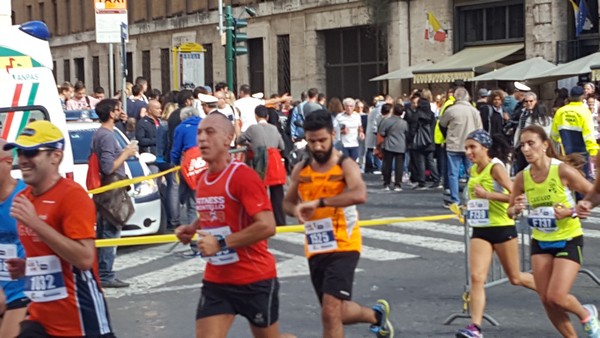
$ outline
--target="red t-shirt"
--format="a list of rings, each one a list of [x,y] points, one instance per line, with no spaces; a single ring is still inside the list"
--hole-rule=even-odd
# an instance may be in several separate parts
[[[97,260],[95,260],[93,270],[81,271],[59,256],[45,243],[39,238],[33,230],[18,222],[19,237],[25,249],[28,262],[33,258],[43,256],[55,256],[59,259],[65,286],[67,293],[67,297],[62,299],[44,302],[31,302],[28,309],[30,319],[40,322],[51,336],[70,336],[101,335],[111,332],[106,304],[99,283],[97,267]],[[92,239],[96,237],[95,229],[96,215],[94,203],[80,185],[71,180],[61,178],[49,191],[37,196],[33,195],[30,186],[21,192],[34,204],[37,215],[50,226],[63,235],[73,240]]]
[[[196,203],[199,216],[199,227],[205,230],[227,229],[231,233],[237,232],[253,223],[252,217],[260,212],[273,210],[264,186],[257,174],[251,168],[240,162],[232,161],[222,172],[211,174],[206,171],[200,176],[196,193]],[[268,250],[267,240],[263,240],[248,246],[227,251],[227,256],[232,260],[219,265],[208,262],[204,276],[204,280],[215,283],[241,285],[248,284],[276,277],[275,259]]]

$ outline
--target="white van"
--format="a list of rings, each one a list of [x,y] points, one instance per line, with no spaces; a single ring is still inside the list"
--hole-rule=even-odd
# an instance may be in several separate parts
[[[65,115],[61,105],[56,83],[52,72],[53,64],[49,43],[50,34],[46,25],[40,21],[30,22],[5,28],[0,36],[0,136],[9,142],[13,142],[26,125],[33,120],[48,120],[57,126],[63,133],[65,137],[65,148],[64,155],[60,168],[61,175],[73,179],[74,166],[70,140],[68,136]],[[20,171],[14,171],[15,176],[20,176]]]

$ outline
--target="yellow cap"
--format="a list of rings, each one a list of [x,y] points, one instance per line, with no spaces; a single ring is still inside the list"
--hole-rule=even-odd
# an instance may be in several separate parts
[[[44,147],[59,149],[64,149],[64,137],[60,129],[50,122],[45,120],[30,122],[21,132],[14,142],[8,143],[4,145],[4,150],[9,150],[15,148],[27,150],[32,150]]]

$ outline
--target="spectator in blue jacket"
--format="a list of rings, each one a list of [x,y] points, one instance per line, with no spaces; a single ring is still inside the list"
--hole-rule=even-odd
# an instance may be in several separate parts
[[[189,106],[181,109],[180,115],[182,122],[175,128],[173,140],[173,145],[171,149],[171,162],[176,165],[180,165],[184,152],[191,148],[197,146],[197,130],[201,120],[198,109]],[[197,217],[195,201],[195,192],[189,187],[181,175],[180,177],[179,194],[181,204],[184,204],[188,223],[182,220],[182,224],[189,224],[194,221]]]

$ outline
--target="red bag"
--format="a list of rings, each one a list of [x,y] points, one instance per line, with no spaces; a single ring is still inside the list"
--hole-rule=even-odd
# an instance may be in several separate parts
[[[99,161],[97,154],[93,151],[91,151],[88,160],[88,169],[86,179],[86,186],[88,190],[92,190],[102,186],[101,179]]]
[[[202,156],[199,147],[195,146],[188,149],[184,152],[181,163],[181,171],[182,175],[189,187],[193,190],[195,190],[198,184],[199,175],[207,166],[206,162],[202,158]]]
[[[268,148],[267,152],[268,155],[267,166],[264,179],[264,185],[269,186],[284,184],[286,183],[287,174],[285,169],[279,149],[275,148]]]

